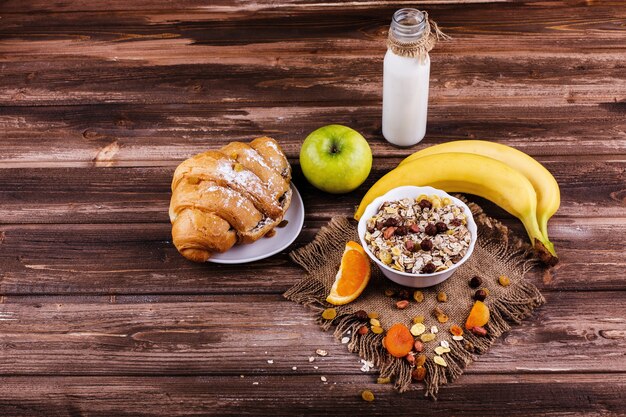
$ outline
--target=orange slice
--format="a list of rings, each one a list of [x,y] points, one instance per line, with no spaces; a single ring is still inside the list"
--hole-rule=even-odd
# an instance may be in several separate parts
[[[350,240],[346,245],[342,258],[340,267],[330,292],[326,301],[334,305],[341,305],[346,304],[356,299],[363,291],[366,287],[369,281],[371,272],[369,259],[362,246],[356,242]]]

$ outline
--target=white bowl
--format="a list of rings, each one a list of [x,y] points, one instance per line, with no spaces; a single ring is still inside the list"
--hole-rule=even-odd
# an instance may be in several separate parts
[[[440,283],[452,276],[456,269],[466,261],[472,255],[477,238],[477,228],[470,209],[465,203],[441,190],[426,186],[422,187],[412,186],[402,186],[391,190],[382,196],[375,199],[366,208],[358,224],[358,234],[362,245],[368,255],[379,267],[384,275],[389,279],[401,285],[416,288],[422,288],[432,286]],[[380,206],[387,201],[396,201],[405,198],[416,198],[421,195],[436,195],[442,198],[448,198],[461,208],[466,216],[467,222],[467,227],[470,233],[470,245],[464,257],[458,262],[446,270],[428,274],[400,272],[389,267],[383,263],[371,252],[365,239],[366,227],[366,222],[379,211]]]

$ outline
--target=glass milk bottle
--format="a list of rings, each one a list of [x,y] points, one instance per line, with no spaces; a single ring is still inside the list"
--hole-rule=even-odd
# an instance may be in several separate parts
[[[411,8],[403,8],[394,13],[389,32],[388,47],[384,60],[383,93],[382,134],[388,142],[400,146],[411,146],[420,142],[425,135],[427,119],[428,96],[430,68],[430,59],[428,53],[432,48],[440,32],[433,23],[434,34],[431,28],[427,13]]]

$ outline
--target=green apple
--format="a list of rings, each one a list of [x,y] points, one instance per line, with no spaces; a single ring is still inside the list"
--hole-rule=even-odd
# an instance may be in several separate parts
[[[305,176],[310,183],[320,190],[335,194],[346,193],[355,189],[364,182],[370,172],[372,164],[372,155],[371,150],[367,142],[360,133],[348,127],[340,125],[329,125],[320,128],[310,133],[303,143],[299,156],[301,168]]]

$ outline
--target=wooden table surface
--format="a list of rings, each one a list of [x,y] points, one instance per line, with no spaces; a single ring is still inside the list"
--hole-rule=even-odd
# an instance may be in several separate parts
[[[550,223],[551,237],[563,261],[553,270],[529,275],[548,300],[533,318],[516,327],[479,358],[455,384],[442,388],[437,403],[423,398],[423,388],[402,395],[375,383],[375,374],[362,374],[357,358],[317,327],[310,312],[280,296],[303,275],[284,252],[260,262],[238,266],[189,263],[172,246],[167,212],[172,171],[180,161],[200,151],[266,134],[279,140],[289,157],[306,207],[305,227],[292,248],[307,244],[332,215],[350,215],[368,186],[412,151],[387,145],[380,132],[382,69],[386,33],[393,11],[407,2],[275,0],[271,2],[119,0],[89,1],[3,0],[0,13],[0,416],[54,415],[370,415],[625,415],[626,369],[626,4],[622,1],[582,0],[527,2],[444,0],[421,4],[454,40],[440,45],[433,51],[427,138],[415,149],[455,139],[478,138],[515,146],[543,162],[561,184],[562,206]],[[300,145],[310,131],[330,123],[346,124],[364,133],[376,157],[370,179],[354,193],[335,197],[317,191],[306,183],[297,164]],[[519,223],[491,204],[486,210],[523,234]],[[362,401],[358,393],[367,387],[377,395],[374,404]],[[330,356],[307,362],[316,348],[328,349]]]

